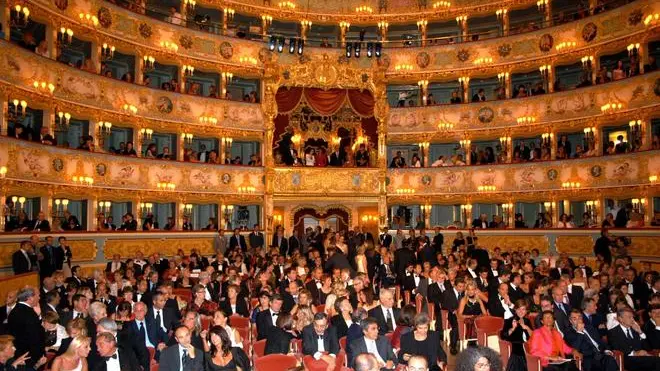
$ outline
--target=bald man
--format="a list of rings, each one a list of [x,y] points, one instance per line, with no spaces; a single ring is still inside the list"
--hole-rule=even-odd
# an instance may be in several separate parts
[[[191,341],[191,334],[189,329],[184,326],[179,326],[175,331],[175,337],[177,344],[169,347],[162,351],[160,359],[160,371],[195,371],[203,369],[203,351],[192,346]]]

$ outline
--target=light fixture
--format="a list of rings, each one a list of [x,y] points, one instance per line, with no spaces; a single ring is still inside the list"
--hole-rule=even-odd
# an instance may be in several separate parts
[[[539,67],[539,70],[543,79],[547,82],[552,66],[550,65],[543,65]]]
[[[477,187],[477,190],[480,192],[493,192],[497,190],[496,186],[492,185],[481,185]]]
[[[195,68],[193,66],[189,65],[183,65],[182,67],[182,71],[184,75],[188,77],[193,76]]]
[[[512,138],[509,136],[504,136],[499,138],[500,144],[503,150],[506,151],[510,142],[511,142]]]
[[[214,125],[218,123],[218,122],[217,118],[210,116],[200,116],[199,119],[200,124],[210,124]]]
[[[543,205],[546,211],[548,211],[552,213],[552,210],[556,207],[556,203],[554,202],[547,201],[543,203]]]
[[[227,226],[231,226],[231,221],[233,214],[234,206],[232,205],[222,205],[222,214],[224,215],[224,219]]]
[[[71,114],[67,112],[59,111],[55,117],[56,131],[61,132],[67,132],[71,117]]]
[[[549,0],[538,0],[536,4],[537,4],[537,6],[540,11],[544,11],[549,2]]]
[[[5,166],[0,166],[0,178],[5,178],[8,171],[8,168]]]
[[[536,122],[536,118],[532,116],[520,116],[522,117],[518,117],[516,120],[518,124],[531,124],[535,122]]]
[[[415,189],[411,188],[398,188],[397,190],[396,188],[396,193],[400,195],[411,195],[415,193],[416,192]]]
[[[464,25],[466,24],[468,17],[467,15],[461,15],[456,17],[456,20],[458,24],[463,26]]]
[[[174,191],[176,187],[176,184],[172,182],[158,182],[157,185],[157,189],[159,190]]]
[[[445,9],[450,7],[451,5],[451,3],[447,1],[438,1],[434,3],[433,3],[432,7],[434,8],[432,9]]]
[[[439,131],[449,131],[453,129],[454,128],[454,124],[450,123],[442,122],[437,125]]]
[[[270,15],[265,14],[261,16],[262,22],[265,27],[267,27],[271,25],[272,23],[273,17]]]
[[[148,213],[146,214],[152,213],[153,207],[153,203],[149,202],[146,203],[142,202],[139,205],[139,206],[142,211]]]
[[[419,148],[423,151],[427,151],[430,146],[430,143],[428,142],[421,142],[417,144]]]
[[[564,189],[577,189],[581,187],[581,183],[579,182],[563,182],[560,186]]]
[[[291,37],[289,40],[289,53],[291,54],[295,53],[295,45],[296,41],[295,38]]]
[[[105,137],[109,136],[111,133],[112,123],[104,121],[100,121],[97,125],[98,126],[99,134],[100,134]]]
[[[631,201],[633,207],[633,211],[637,213],[642,214],[644,213],[644,207],[646,202],[646,198],[633,198]]]
[[[652,175],[650,176],[649,177],[649,182],[652,183],[657,183],[658,181],[658,175]]]
[[[174,53],[178,52],[178,48],[179,48],[177,44],[169,41],[162,41],[160,44],[160,46],[165,52]]]
[[[491,57],[481,57],[477,59],[472,63],[477,66],[489,64],[492,64],[493,62],[493,58]]]
[[[89,13],[84,13],[80,12],[79,15],[80,22],[84,25],[95,27],[98,26],[99,22],[97,17],[96,16]]]
[[[229,72],[222,72],[221,75],[221,77],[225,82],[227,84],[231,83],[233,79],[233,73]]]
[[[465,227],[466,226],[471,223],[472,211],[473,206],[470,204],[461,204],[460,207],[461,215],[464,222]]]
[[[140,130],[140,137],[141,141],[149,141],[152,139],[153,131],[152,129],[148,128],[143,128],[141,129]]]
[[[258,61],[256,58],[247,56],[242,56],[239,58],[239,62],[242,64],[248,64],[255,65],[259,62]]]
[[[188,12],[194,12],[196,4],[196,0],[184,0],[184,5],[185,5]]]
[[[339,22],[339,26],[344,32],[347,31],[350,27],[350,22],[345,21],[341,21]]]
[[[358,58],[360,57],[361,47],[361,43],[359,42],[355,42],[353,47],[354,51],[354,54],[356,58]]]
[[[627,50],[630,57],[631,56],[636,55],[639,51],[640,47],[640,43],[634,43],[627,46]]]
[[[593,219],[597,219],[597,217],[599,202],[598,200],[589,200],[585,201],[585,211],[590,214],[591,218]]]
[[[660,20],[660,14],[658,13],[653,13],[655,14],[650,14],[646,16],[643,22],[645,26],[653,25],[657,24]]]
[[[366,214],[361,217],[362,222],[364,223],[368,223],[378,221],[378,216],[371,214]]]
[[[110,201],[99,201],[98,203],[98,207],[101,213],[106,214],[110,212],[111,210],[112,202]]]
[[[143,67],[144,71],[148,71],[146,72],[153,70],[155,67],[155,59],[154,57],[149,55],[145,55],[144,57],[143,55]]]
[[[429,22],[425,19],[423,19],[416,22],[418,29],[420,30],[427,27],[428,23]]]
[[[467,76],[463,76],[458,78],[458,81],[461,88],[462,89],[466,90],[468,86],[470,79],[471,78]]]
[[[551,145],[551,141],[554,137],[554,133],[548,132],[541,134],[542,144],[543,145],[548,147]]]
[[[509,78],[510,74],[509,72],[501,72],[503,73],[498,73],[497,77],[500,84],[504,84],[507,79]]]
[[[57,198],[52,201],[55,205],[55,207],[52,211],[52,215],[54,219],[55,218],[63,217],[63,213],[68,210],[68,206],[70,202],[70,200],[65,198],[61,199]]]
[[[18,4],[13,8],[11,10],[11,27],[20,28],[24,28],[28,25],[29,21],[30,10],[26,6],[22,6]]]
[[[282,222],[283,218],[281,214],[276,214],[274,215],[273,216],[273,222],[276,224],[274,225],[278,225]]]
[[[53,93],[55,89],[55,85],[51,83],[48,83],[44,81],[33,81],[33,86],[36,90],[50,94],[54,94]]]
[[[305,28],[310,28],[312,25],[312,21],[305,19],[304,19],[300,21],[302,27]]]
[[[395,71],[397,72],[401,72],[412,71],[414,67],[410,64],[399,64],[395,66]]]
[[[286,10],[293,10],[296,8],[296,4],[292,2],[288,1],[283,1],[278,3],[278,7],[281,9]]]
[[[256,188],[252,186],[240,186],[242,187],[238,187],[238,192],[244,194],[252,194],[256,192]]]
[[[22,210],[24,209],[24,205],[26,201],[26,197],[20,196],[12,196],[11,200],[13,205],[14,205],[14,212],[17,210]],[[16,205],[19,204],[19,205],[17,208]]]
[[[508,13],[508,9],[504,8],[503,8],[496,10],[496,16],[498,19],[499,20],[503,19],[506,14]]]
[[[73,37],[74,33],[70,28],[61,27],[57,35],[57,41],[60,47],[62,46],[71,44],[72,42]]]
[[[7,113],[8,121],[16,123],[21,122],[26,117],[27,111],[27,101],[23,100],[14,99],[9,102],[8,107]]]
[[[427,80],[419,80],[417,83],[420,88],[425,89],[428,87],[429,83],[429,81]]]
[[[500,205],[504,214],[507,214],[512,211],[514,206],[513,203],[504,203]]]
[[[372,14],[373,12],[373,8],[367,5],[363,5],[355,8],[355,12],[361,14]]]
[[[107,43],[103,43],[102,47],[101,52],[102,59],[106,61],[110,60],[114,57],[114,53],[116,49],[115,46],[108,45]]]
[[[232,8],[224,8],[223,11],[224,15],[228,18],[226,19],[232,20],[235,14],[235,10]]]
[[[193,204],[187,203],[181,205],[181,209],[183,210],[183,216],[188,218],[192,217],[192,214]]]
[[[643,123],[643,121],[641,120],[633,120],[629,121],[629,127],[634,131],[640,130]]]
[[[193,136],[193,134],[191,133],[183,133],[182,132],[181,137],[185,144],[192,144]]]
[[[464,140],[460,140],[459,143],[460,147],[465,150],[469,148],[471,144],[471,140],[467,139],[462,139]]]
[[[377,24],[379,31],[382,33],[386,32],[388,30],[389,24],[387,21],[383,20],[382,20],[377,23]]]
[[[594,56],[585,56],[581,58],[581,61],[583,69],[588,71],[592,68],[594,60]]]
[[[620,103],[607,103],[601,106],[601,112],[604,114],[610,114],[618,111],[622,109],[624,104]]]
[[[555,47],[556,51],[560,51],[574,48],[577,46],[577,42],[573,41],[569,42],[562,42],[556,45]]]
[[[583,129],[584,135],[586,139],[590,139],[594,137],[596,134],[596,127],[587,127]]]
[[[95,180],[91,177],[82,175],[74,175],[72,178],[73,183],[80,186],[89,186],[93,185],[94,181]]]
[[[138,109],[137,108],[137,107],[131,104],[130,104],[127,103],[122,106],[122,111],[126,114],[133,115],[137,114]]]

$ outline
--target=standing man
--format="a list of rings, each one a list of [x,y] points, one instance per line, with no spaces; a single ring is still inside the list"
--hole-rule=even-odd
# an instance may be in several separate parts
[[[264,245],[264,237],[263,233],[259,230],[259,224],[254,224],[253,230],[254,231],[249,234],[249,243],[251,248],[254,249],[265,246]]]
[[[42,327],[40,318],[41,310],[39,302],[40,298],[38,290],[29,286],[27,286],[19,290],[17,297],[18,302],[15,307],[10,313],[8,317],[8,333],[15,337],[14,345],[16,349],[16,355],[22,355],[28,351],[30,358],[25,362],[28,369],[37,369],[47,361],[44,355],[45,345],[45,333]]]
[[[247,247],[245,239],[240,233],[240,229],[236,227],[233,231],[233,234],[230,239],[230,247],[229,245],[230,250],[234,250],[238,246],[244,254],[247,250]]]
[[[20,249],[12,255],[12,265],[13,271],[15,275],[27,273],[33,270],[32,260],[31,259],[29,253],[31,246],[31,242],[28,240],[23,240],[20,245]]]

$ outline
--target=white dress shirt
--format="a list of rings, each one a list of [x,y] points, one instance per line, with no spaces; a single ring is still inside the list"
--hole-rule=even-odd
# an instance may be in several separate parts
[[[396,319],[393,313],[392,307],[388,309],[381,305],[381,309],[386,323],[387,323],[388,311],[391,318],[393,327],[392,326],[392,331],[396,330],[397,325],[396,324]]]
[[[138,329],[138,333],[139,333],[141,324],[145,325],[144,326],[145,334],[145,343],[146,347],[150,347],[155,348],[155,345],[151,343],[151,342],[148,335],[148,329],[147,325],[146,320],[141,321],[136,319],[135,318],[135,322],[136,324]]]
[[[158,309],[154,307],[155,308],[152,308],[154,319],[156,319],[159,311],[160,313],[160,323],[157,324],[163,329],[163,331],[167,332],[167,328],[164,325],[164,312],[162,309]]]
[[[106,370],[109,371],[121,371],[121,368],[119,360],[118,351],[115,352],[116,358],[109,357],[106,361]]]
[[[365,336],[363,338],[367,347],[367,351],[375,356],[379,362],[380,363],[385,363],[385,362],[379,354],[375,340],[369,339]]]

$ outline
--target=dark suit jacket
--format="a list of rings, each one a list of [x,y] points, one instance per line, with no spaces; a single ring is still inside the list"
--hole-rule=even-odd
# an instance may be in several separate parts
[[[511,302],[514,303],[519,299],[524,299],[525,295],[525,294],[520,287],[513,288],[513,287],[510,282],[509,285],[509,289],[508,291]]]
[[[272,314],[270,310],[266,310],[264,311],[260,311],[257,315],[256,319],[257,333],[257,340],[261,340],[266,338],[268,334],[270,329],[275,326],[275,322],[273,320]]]
[[[336,269],[340,269],[349,268],[351,271],[351,275],[355,275],[355,272],[351,266],[346,256],[339,252],[337,252],[325,262],[324,271],[328,273],[332,273],[333,269],[338,268]]]
[[[572,285],[571,293],[568,294],[569,298],[569,301],[572,308],[581,308],[582,306],[582,302],[584,298],[584,289],[581,287],[576,285]]]
[[[245,239],[243,235],[239,235],[239,236],[238,240],[235,235],[230,236],[230,241],[229,248],[233,250],[236,246],[238,246],[240,241],[241,250],[244,252],[247,251],[247,245]]]
[[[169,307],[165,306],[162,310],[163,321],[163,325],[165,326],[167,333],[171,330],[176,326],[178,321],[176,313]],[[156,323],[154,311],[152,306],[150,306],[147,312],[146,318],[149,321],[160,327],[160,323]]]
[[[268,332],[266,339],[265,351],[264,353],[265,355],[272,354],[288,354],[291,340],[295,337],[291,333],[287,332],[282,329],[278,327],[272,327]]]
[[[110,273],[112,269],[113,262],[111,261],[106,264],[105,272],[108,273]],[[118,269],[125,270],[125,264],[124,262],[120,262],[120,268]]]
[[[450,313],[455,311],[457,310],[459,305],[459,301],[453,288],[447,286],[447,290],[443,293],[443,305],[444,309],[447,309]]]
[[[378,323],[379,327],[379,334],[382,335],[386,334],[389,331],[386,319],[383,313],[382,305],[380,305],[368,311],[368,316],[376,319]],[[399,316],[399,308],[392,308],[393,315],[392,322],[395,324]]]
[[[181,361],[179,348],[178,344],[164,349],[161,354],[159,365],[159,371],[180,371]],[[182,369],[185,371],[196,371],[204,369],[204,352],[200,349],[195,349],[195,358],[188,357],[188,360]]]
[[[628,338],[622,329],[621,325],[619,325],[608,331],[607,339],[610,345],[613,350],[617,350],[622,352],[626,356],[633,351],[638,351],[644,349],[642,340],[637,332],[631,329],[633,335],[633,339]]]
[[[250,246],[251,248],[262,247],[264,246],[264,237],[263,233],[259,232],[257,233],[253,232],[249,234],[249,240]]]
[[[12,254],[12,265],[13,271],[15,275],[26,273],[30,272],[30,262],[20,250],[17,251]]]
[[[646,348],[653,350],[660,349],[660,330],[657,329],[655,324],[651,320],[647,320],[642,328],[642,329],[646,336]]]
[[[383,335],[379,335],[376,341],[376,345],[378,352],[380,356],[384,362],[393,361],[396,365],[398,361],[393,351],[393,348],[389,340]],[[367,345],[363,337],[355,340],[348,344],[349,351],[346,353],[351,355],[348,363],[351,368],[355,368],[354,361],[356,356],[362,353],[368,353]]]
[[[40,252],[44,258],[40,263],[40,269],[42,276],[50,276],[57,269],[58,265],[61,266],[64,259],[64,255],[62,250],[58,247],[50,246],[50,254],[48,251],[48,247],[44,245],[40,248]]]
[[[236,312],[232,311],[232,308],[229,300],[224,300],[220,302],[220,308],[229,316],[235,314],[245,317],[249,317],[249,313],[247,305],[245,299],[239,296],[236,300]]]
[[[497,317],[504,318],[505,313],[505,309],[499,299],[499,294],[496,292],[494,296],[489,295],[489,299],[487,304],[487,308],[490,315],[493,316]],[[511,310],[512,312],[513,314],[513,310]]]
[[[38,220],[34,220],[29,223],[28,231],[34,231],[38,230],[44,232],[50,232],[50,225],[48,220],[40,221],[37,219]]]
[[[45,341],[45,333],[42,327],[39,317],[32,308],[22,303],[17,303],[15,307],[8,316],[8,333],[15,337],[14,344],[16,350],[16,354],[21,355],[28,351],[30,359],[26,361],[26,367],[32,367],[44,355]]]
[[[564,334],[564,339],[569,346],[577,350],[585,356],[585,358],[591,358],[596,354],[600,353],[609,348],[602,340],[597,330],[590,325],[585,323],[585,327],[583,333],[578,333],[571,325]],[[586,333],[598,344],[598,349],[596,349]]]
[[[286,256],[286,255],[288,251],[288,239],[284,236],[282,236],[281,241],[279,241],[279,237],[275,234],[273,237],[271,246],[279,247],[280,255]]]
[[[336,334],[337,338],[343,338],[341,337],[347,336],[348,331],[348,327],[343,317],[340,314],[336,314],[338,315],[333,316],[330,321],[331,325],[336,329]]]
[[[407,248],[401,248],[395,252],[394,267],[395,271],[397,275],[397,279],[398,283],[402,283],[405,276],[405,272],[406,266],[410,263],[414,263],[416,260],[415,253],[411,250]]]
[[[320,303],[320,291],[316,284],[316,281],[312,279],[313,280],[311,280],[305,284],[305,289],[306,289],[311,293],[313,300],[314,304],[317,305],[323,304],[325,303]]]
[[[568,317],[570,314],[571,309],[568,305],[564,304],[566,312],[565,314],[553,301],[554,314],[555,320],[560,330],[564,335],[571,325]]]
[[[318,336],[313,326],[315,325],[311,324],[303,328],[302,335],[302,353],[305,355],[314,355],[318,350]],[[334,327],[330,327],[325,330],[323,335],[324,351],[332,354],[337,355],[339,351],[339,346],[338,337]]]
[[[298,251],[302,253],[300,240],[295,236],[293,235],[289,237],[288,244],[288,253],[290,256],[293,252],[293,251],[297,249]]]
[[[414,331],[410,331],[401,336],[401,344],[399,354],[399,362],[405,362],[403,358],[404,354],[416,355],[420,355],[427,359],[430,365],[430,370],[439,369],[436,365],[438,361],[447,363],[447,356],[441,345],[440,332],[436,331],[429,331],[425,343],[430,344],[423,350],[430,350],[432,353],[425,353],[416,347],[416,342],[414,339]]]
[[[122,370],[139,370],[140,365],[134,353],[129,349],[118,347],[118,353],[120,366]],[[104,360],[100,360],[95,366],[92,370],[95,371],[107,371],[106,363]]]
[[[384,233],[379,236],[380,245],[384,247],[388,247],[391,245],[392,241],[392,236],[388,233]]]

